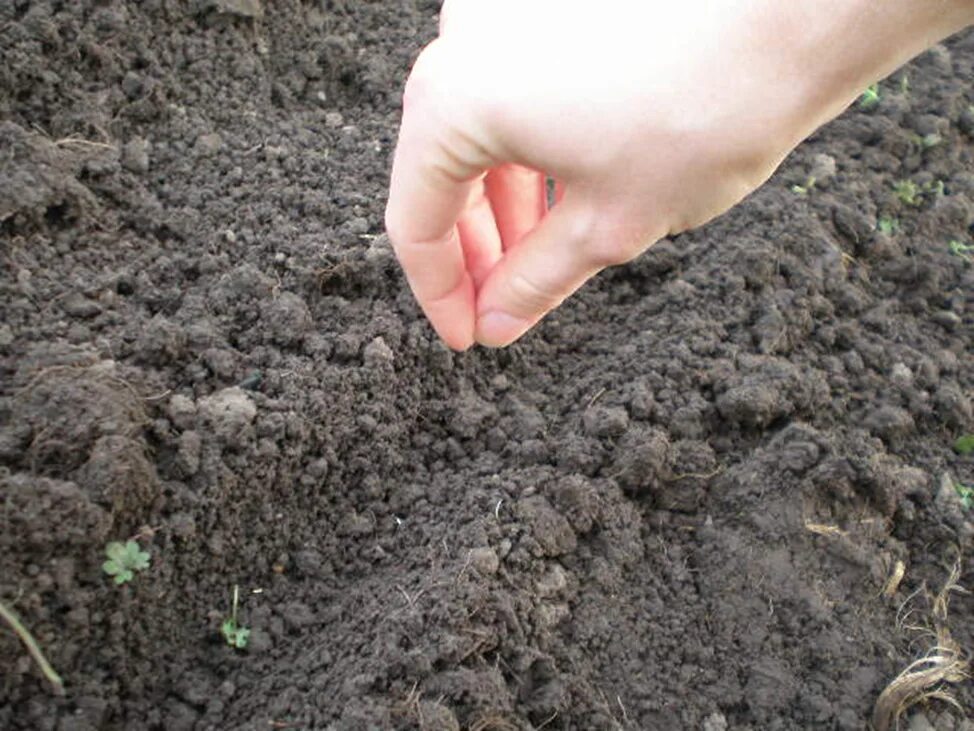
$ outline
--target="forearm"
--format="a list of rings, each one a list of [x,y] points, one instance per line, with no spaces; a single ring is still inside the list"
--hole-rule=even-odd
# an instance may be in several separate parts
[[[796,63],[805,66],[812,79],[808,94],[808,104],[819,109],[820,123],[836,115],[867,86],[884,77],[926,49],[974,23],[974,0],[827,0],[792,8],[790,36],[798,39]]]

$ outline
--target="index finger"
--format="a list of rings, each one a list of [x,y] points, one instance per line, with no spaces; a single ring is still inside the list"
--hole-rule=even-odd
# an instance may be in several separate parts
[[[457,224],[471,193],[473,184],[489,164],[481,150],[455,129],[456,113],[447,114],[443,104],[448,103],[433,85],[428,70],[435,44],[421,54],[407,85],[401,129],[394,158],[386,216],[387,232],[417,301],[440,336],[451,347],[461,351],[474,343],[476,290],[465,261]]]

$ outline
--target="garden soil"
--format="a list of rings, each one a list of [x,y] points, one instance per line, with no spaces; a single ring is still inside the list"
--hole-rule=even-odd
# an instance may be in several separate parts
[[[604,273],[513,348],[452,353],[440,344],[414,304],[383,234],[383,206],[403,82],[412,59],[435,32],[438,3],[423,1],[5,0],[0,11],[0,599],[20,617],[65,683],[58,694],[7,626],[0,627],[0,727],[17,731],[365,729],[701,729],[707,731],[894,728],[896,707],[873,709],[896,674],[941,642],[964,658],[974,647],[974,598],[957,588],[972,583],[972,513],[955,485],[974,482],[974,458],[953,452],[954,439],[974,428],[974,271],[970,251],[974,213],[974,33],[962,34],[881,83],[879,104],[854,107],[799,148],[770,182],[734,211],[697,232],[662,241],[634,263]],[[949,672],[941,692],[904,714],[903,728],[971,731],[972,684]],[[119,587],[101,569],[108,541],[134,539],[152,556],[150,566]],[[237,586],[238,623],[251,630],[245,649],[231,649],[220,634]]]

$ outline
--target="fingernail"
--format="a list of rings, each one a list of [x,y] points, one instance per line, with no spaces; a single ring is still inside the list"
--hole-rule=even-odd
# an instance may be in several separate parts
[[[488,311],[478,317],[476,339],[480,344],[490,347],[502,347],[511,343],[523,334],[530,326],[530,321],[522,318],[518,318],[501,311]]]

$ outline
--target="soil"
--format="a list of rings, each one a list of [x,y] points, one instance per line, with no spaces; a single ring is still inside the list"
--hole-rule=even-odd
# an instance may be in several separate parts
[[[514,348],[453,354],[440,344],[416,309],[383,234],[382,212],[402,84],[412,58],[435,31],[437,2],[198,0],[11,0],[0,7],[0,599],[20,616],[66,684],[57,695],[12,632],[0,629],[0,727],[14,730],[265,729],[705,729],[866,729],[886,684],[948,633],[964,652],[974,648],[974,597],[953,590],[947,614],[933,600],[960,561],[960,585],[971,584],[972,516],[952,483],[974,483],[974,459],[952,451],[955,438],[974,429],[974,264],[949,242],[971,245],[974,216],[974,33],[957,36],[882,83],[878,105],[852,108],[798,149],[770,182],[738,208],[700,231],[664,241],[632,264],[606,272]],[[910,728],[971,731],[974,691],[968,682],[950,687],[958,706],[935,698],[911,710]],[[151,566],[120,587],[101,571],[106,543],[130,537],[151,554]],[[220,635],[235,585],[240,587],[239,623],[252,631],[246,649],[232,650]],[[893,192],[902,179],[916,183],[915,196]]]

